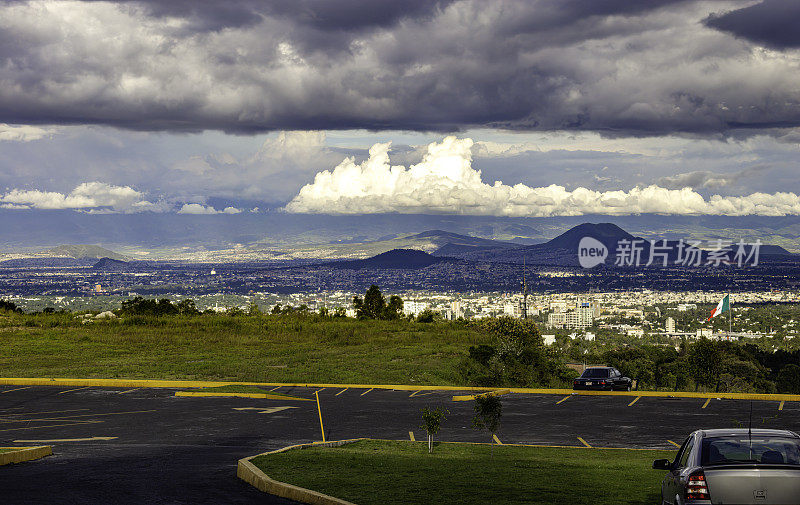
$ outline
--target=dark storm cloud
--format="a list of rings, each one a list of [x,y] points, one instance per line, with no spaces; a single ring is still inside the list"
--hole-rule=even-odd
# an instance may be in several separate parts
[[[657,135],[684,132],[697,135],[729,135],[733,131],[800,126],[800,96],[794,84],[792,63],[779,55],[748,61],[753,48],[699,22],[710,15],[708,4],[668,0],[646,2],[557,0],[486,2],[481,0],[399,1],[386,0],[166,1],[8,3],[0,6],[0,122],[24,124],[100,124],[144,130],[256,132],[283,129],[344,129],[450,131],[476,127],[497,127],[521,130],[589,130],[611,135]]]
[[[721,14],[713,14],[703,22],[708,26],[763,45],[778,49],[796,48],[800,47],[800,3],[795,0],[766,0],[760,3]]]

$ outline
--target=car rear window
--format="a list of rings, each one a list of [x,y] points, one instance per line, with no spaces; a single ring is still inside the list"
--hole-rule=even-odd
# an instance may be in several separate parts
[[[581,376],[583,378],[605,378],[609,377],[609,369],[601,369],[597,368],[593,369],[591,368],[585,370]]]
[[[736,436],[707,438],[702,441],[701,465],[741,463],[786,464],[800,465],[800,439],[777,436],[772,437],[754,436],[750,439],[746,436]]]

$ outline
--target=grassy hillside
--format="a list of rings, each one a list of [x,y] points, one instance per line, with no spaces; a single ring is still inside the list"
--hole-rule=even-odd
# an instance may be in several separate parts
[[[0,311],[0,377],[102,377],[206,379],[210,380],[367,383],[457,384],[456,364],[466,355],[470,346],[488,342],[489,337],[458,323],[419,323],[407,321],[363,321],[341,318],[324,318],[316,315],[252,316],[211,315],[146,317],[130,316],[116,320],[83,322],[72,314],[24,314]]]

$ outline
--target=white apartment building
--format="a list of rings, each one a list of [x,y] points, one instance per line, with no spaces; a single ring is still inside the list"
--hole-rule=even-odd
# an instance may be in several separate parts
[[[594,322],[594,309],[591,307],[579,307],[569,312],[553,312],[549,314],[547,324],[551,327],[577,329],[583,329],[591,326]]]
[[[674,333],[675,331],[675,322],[674,318],[670,317],[666,318],[665,328],[667,333]]]
[[[416,317],[422,312],[430,306],[427,302],[415,301],[403,301],[403,313],[406,315],[412,315]]]

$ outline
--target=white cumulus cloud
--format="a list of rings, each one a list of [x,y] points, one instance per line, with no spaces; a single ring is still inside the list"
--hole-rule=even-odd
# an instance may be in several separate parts
[[[350,156],[331,171],[325,170],[316,175],[313,183],[305,185],[286,207],[287,212],[300,213],[350,214],[383,213],[445,213],[475,215],[548,217],[591,214],[622,215],[649,213],[684,215],[800,215],[800,197],[794,193],[755,193],[743,196],[728,196],[714,195],[706,199],[689,187],[671,189],[653,185],[613,191],[597,191],[581,187],[569,191],[563,186],[531,187],[523,184],[507,185],[499,181],[489,184],[483,183],[480,171],[472,168],[472,140],[449,136],[439,143],[430,143],[421,163],[408,167],[391,165],[389,157],[390,143],[379,143],[372,146],[367,160],[359,164]]]
[[[20,208],[53,209],[93,209],[102,208],[117,212],[123,212],[130,213],[134,212],[151,211],[157,212],[166,210],[163,203],[153,203],[144,199],[144,194],[128,186],[117,186],[95,181],[80,184],[67,194],[47,191],[13,189],[0,197],[0,202]]]
[[[206,215],[225,214],[237,214],[241,213],[241,210],[237,208],[229,206],[220,211],[211,206],[205,206],[201,204],[193,203],[191,204],[184,204],[177,213],[180,214]]]
[[[25,142],[37,140],[51,136],[54,132],[54,130],[30,125],[11,125],[4,123],[0,123],[0,141],[14,141]]]

